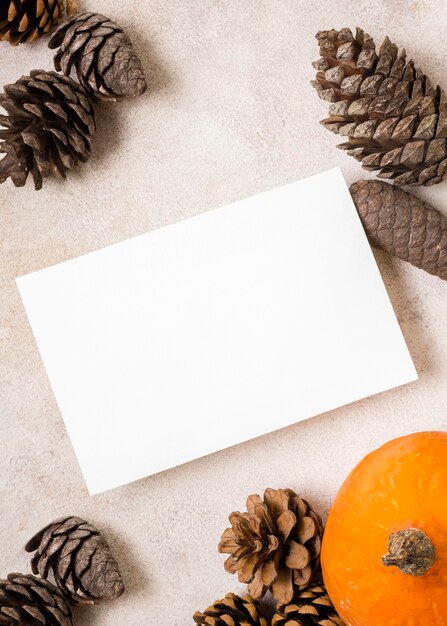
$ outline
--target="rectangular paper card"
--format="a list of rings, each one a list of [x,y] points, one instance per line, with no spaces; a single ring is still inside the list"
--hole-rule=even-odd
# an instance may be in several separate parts
[[[16,279],[44,364],[91,495],[197,458],[376,393],[413,381],[417,376],[373,256],[340,170],[335,169],[261,194]]]

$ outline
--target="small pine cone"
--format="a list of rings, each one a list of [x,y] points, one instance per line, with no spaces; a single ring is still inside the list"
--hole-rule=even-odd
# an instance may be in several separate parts
[[[237,573],[240,582],[249,584],[249,592],[257,600],[270,588],[276,600],[282,603],[289,603],[295,591],[306,588],[315,574],[320,572],[320,552],[323,527],[321,518],[310,506],[307,502],[290,489],[282,490],[266,489],[263,502],[258,494],[247,497],[247,513],[234,512],[228,517],[232,527],[225,530],[218,547],[219,552],[231,555],[225,561],[225,569],[231,573]]]
[[[248,595],[240,597],[232,593],[228,593],[223,600],[219,600],[205,610],[205,612],[196,612],[193,617],[195,623],[204,626],[267,626],[267,622],[265,618],[260,615],[258,604]]]
[[[342,626],[345,624],[337,614],[324,586],[321,584],[307,589],[296,595],[290,603],[286,605],[279,605],[272,619],[272,626]]]
[[[113,100],[140,95],[146,91],[147,86],[140,60],[136,55],[129,39],[124,33],[122,28],[105,16],[94,13],[82,13],[73,16],[58,28],[49,41],[49,48],[60,48],[54,58],[54,65],[57,70],[69,75],[74,65],[79,81],[89,93],[101,100]]]
[[[320,98],[330,102],[329,117],[320,122],[328,129],[346,138],[346,142],[338,146],[360,161],[366,170],[379,170],[378,177],[392,179],[396,185],[430,185],[440,182],[447,171],[447,99],[439,87],[432,86],[428,77],[415,67],[412,60],[407,60],[405,50],[401,50],[386,37],[378,52],[371,37],[358,28],[355,37],[349,28],[340,30],[320,31],[316,36],[319,44],[321,58],[313,64],[317,71],[316,80],[312,82]]]
[[[380,248],[442,279],[447,280],[447,218],[420,199],[411,194],[384,182],[371,180],[361,180],[350,186],[350,191],[367,235],[372,245]]]
[[[0,162],[0,184],[10,178],[17,187],[23,186],[26,182],[29,172],[32,174],[36,191],[42,188],[43,178],[54,175],[65,178],[66,172],[81,162],[87,161],[91,151],[91,138],[95,130],[95,121],[93,105],[90,99],[82,87],[72,79],[55,73],[36,70],[29,76],[24,76],[15,83],[4,87],[4,93],[0,94],[0,105],[8,114],[0,116],[0,125],[5,128],[0,130],[0,152],[7,153]]]
[[[64,12],[64,0],[1,0],[0,5],[0,40],[8,41],[12,45],[16,45],[22,43],[31,43],[42,35],[50,32]]]
[[[51,569],[57,585],[61,591],[75,603],[82,604],[93,604],[100,600],[108,600],[118,598],[124,591],[124,586],[116,560],[112,556],[107,543],[96,528],[82,519],[75,517],[67,517],[56,520],[44,528],[31,538],[25,547],[25,551],[32,552],[36,551],[31,561],[32,572],[46,579]]]
[[[62,594],[53,584],[30,575],[16,574],[9,574],[7,579],[0,579],[0,625],[5,626],[24,625],[31,626],[72,626],[72,617],[69,605]]]

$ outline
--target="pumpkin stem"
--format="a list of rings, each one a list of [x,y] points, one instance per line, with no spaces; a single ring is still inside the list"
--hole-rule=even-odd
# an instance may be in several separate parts
[[[414,576],[421,576],[428,572],[434,563],[435,557],[435,549],[431,540],[423,531],[413,528],[409,528],[390,535],[389,539],[388,552],[382,559],[384,566],[397,566],[402,573]]]

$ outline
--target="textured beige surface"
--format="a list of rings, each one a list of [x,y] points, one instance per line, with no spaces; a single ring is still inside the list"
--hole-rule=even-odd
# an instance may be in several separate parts
[[[22,547],[31,533],[50,520],[68,512],[87,517],[105,530],[122,567],[129,593],[113,605],[80,610],[77,625],[184,626],[191,623],[190,614],[228,591],[241,588],[224,570],[215,546],[231,509],[244,507],[245,496],[269,486],[295,487],[326,513],[336,490],[346,473],[365,453],[390,438],[421,429],[447,429],[447,283],[379,253],[376,257],[420,376],[420,381],[97,497],[88,496],[15,287],[14,277],[339,164],[349,182],[364,175],[356,162],[335,149],[336,138],[318,125],[326,110],[307,83],[312,76],[310,61],[317,57],[314,34],[321,28],[361,25],[378,40],[388,33],[445,87],[447,3],[425,0],[344,1],[242,0],[121,0],[83,0],[82,6],[103,11],[129,28],[148,73],[152,75],[150,92],[135,102],[101,107],[93,159],[64,183],[51,182],[37,195],[30,186],[17,191],[8,183],[0,187],[1,286],[0,297],[0,445],[0,575],[28,568]],[[49,68],[51,56],[44,41],[30,47],[11,48],[0,43],[0,83],[11,82],[35,67]],[[447,212],[447,184],[416,192]]]

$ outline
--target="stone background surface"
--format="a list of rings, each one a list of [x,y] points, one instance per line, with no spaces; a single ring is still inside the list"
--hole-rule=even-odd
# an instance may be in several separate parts
[[[0,575],[27,569],[27,557],[22,548],[33,531],[66,512],[87,517],[105,531],[122,567],[128,593],[114,604],[79,610],[77,626],[103,626],[111,624],[181,626],[192,623],[192,612],[240,586],[224,569],[216,545],[232,509],[243,509],[246,495],[271,487],[295,487],[325,514],[343,477],[367,452],[393,437],[418,430],[447,429],[447,283],[378,252],[377,260],[421,379],[416,383],[355,404],[96,497],[89,497],[41,362],[14,281],[15,277],[339,164],[349,183],[365,175],[355,161],[336,149],[336,138],[318,125],[326,110],[309,85],[317,52],[314,34],[318,29],[360,25],[379,41],[387,34],[409,52],[434,80],[447,87],[445,72],[447,53],[447,2],[423,0],[351,0],[318,2],[314,0],[122,0],[81,0],[81,7],[107,13],[130,31],[150,80],[150,91],[137,101],[100,107],[93,155],[89,164],[75,171],[64,184],[51,181],[37,194],[30,185],[20,190],[7,183],[0,187],[0,445]],[[44,41],[15,49],[0,43],[0,84],[11,82],[34,68],[51,68],[51,54]],[[447,213],[447,184],[415,191]]]

